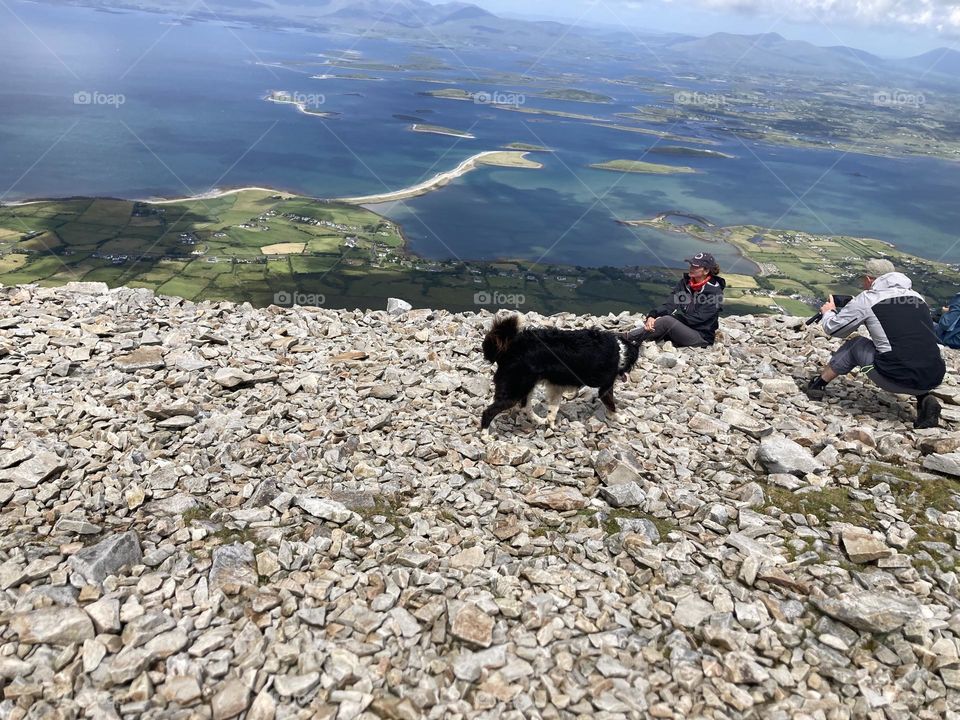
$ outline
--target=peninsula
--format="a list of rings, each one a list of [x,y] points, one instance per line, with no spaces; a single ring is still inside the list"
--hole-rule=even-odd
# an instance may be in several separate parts
[[[445,185],[482,165],[516,168],[537,169],[541,168],[543,164],[526,159],[527,151],[484,151],[464,160],[454,169],[436,174],[432,178],[412,186],[398,190],[364,196],[357,196],[337,199],[336,202],[358,205],[366,205],[383,203],[406,199],[418,196]]]

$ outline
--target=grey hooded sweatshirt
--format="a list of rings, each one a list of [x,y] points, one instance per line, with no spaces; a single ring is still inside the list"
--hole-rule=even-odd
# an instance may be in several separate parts
[[[828,335],[845,338],[861,325],[865,325],[877,350],[874,367],[883,376],[901,386],[926,390],[936,388],[945,376],[945,364],[942,358],[929,309],[921,295],[912,290],[911,280],[901,272],[891,272],[876,278],[871,288],[859,294],[841,310],[825,313],[821,325]]]

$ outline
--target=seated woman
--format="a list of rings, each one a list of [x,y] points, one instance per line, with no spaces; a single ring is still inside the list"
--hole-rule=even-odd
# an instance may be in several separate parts
[[[713,344],[719,324],[718,319],[722,308],[725,280],[719,276],[720,270],[712,254],[701,252],[685,260],[689,265],[689,269],[675,287],[669,300],[649,313],[644,326],[620,335],[627,341],[637,343],[652,340],[669,339],[676,347],[705,347]]]
[[[948,347],[956,349],[960,348],[960,294],[957,294],[950,300],[949,305],[942,309],[942,314],[935,327],[935,331],[939,344]]]

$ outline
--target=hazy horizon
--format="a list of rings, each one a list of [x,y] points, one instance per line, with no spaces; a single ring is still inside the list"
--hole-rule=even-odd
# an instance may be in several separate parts
[[[473,4],[506,18],[553,20],[583,27],[598,27],[638,32],[678,33],[702,36],[723,32],[749,35],[775,32],[791,40],[806,41],[821,46],[844,45],[892,59],[915,56],[943,47],[958,49],[960,45],[960,3],[940,3],[945,8],[952,8],[955,25],[939,33],[932,27],[904,20],[884,22],[879,17],[870,22],[868,17],[856,22],[838,18],[817,20],[811,13],[811,21],[803,22],[800,15],[787,9],[779,13],[760,8],[753,10],[750,5],[772,7],[782,3],[772,0],[767,3],[744,1],[735,3],[712,0],[711,8],[700,0],[635,2],[631,0],[558,0],[554,2],[514,2],[510,0],[471,0]],[[849,2],[837,2],[837,6],[849,6]],[[447,0],[430,0],[437,4]]]

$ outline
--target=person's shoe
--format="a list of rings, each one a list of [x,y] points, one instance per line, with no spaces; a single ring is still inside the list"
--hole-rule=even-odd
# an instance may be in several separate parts
[[[939,426],[941,407],[940,403],[933,396],[928,394],[917,398],[917,417],[914,423],[914,429],[920,429],[935,428]]]
[[[805,387],[801,388],[810,400],[819,401],[823,400],[826,394],[825,390],[827,385],[819,375],[809,381],[809,382]]]

